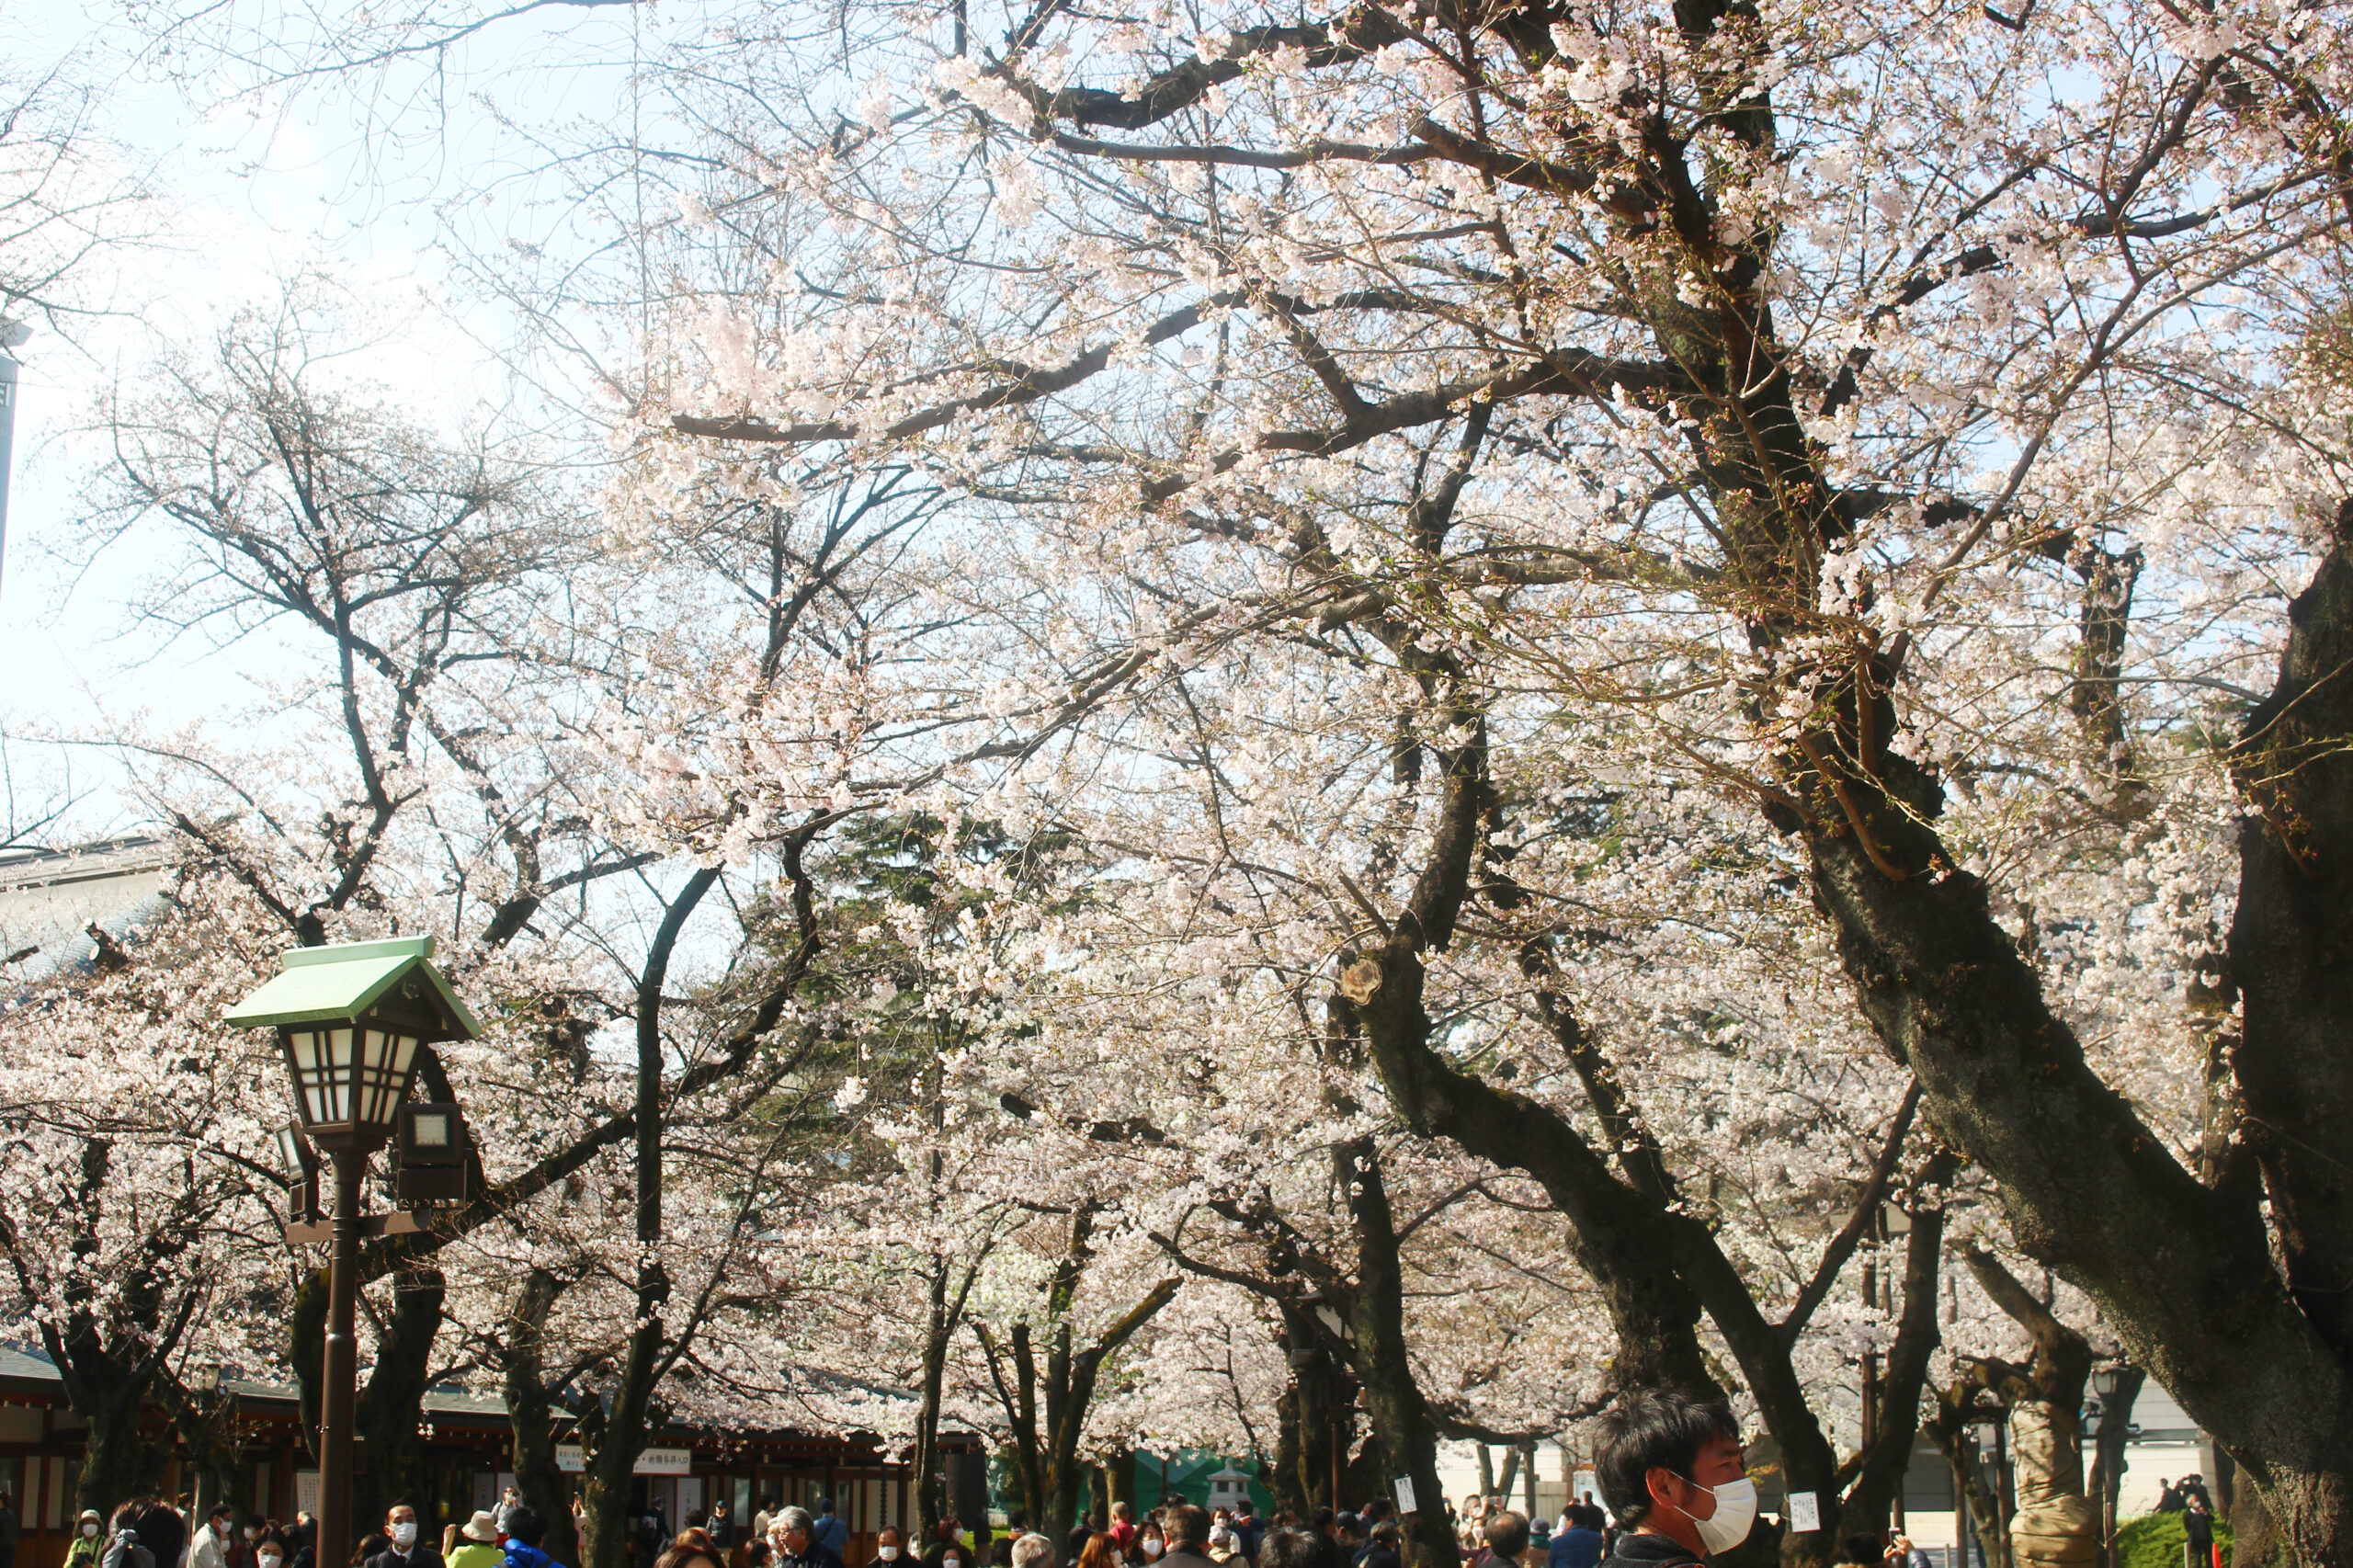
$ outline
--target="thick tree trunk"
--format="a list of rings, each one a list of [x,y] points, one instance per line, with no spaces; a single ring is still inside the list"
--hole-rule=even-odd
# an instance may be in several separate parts
[[[938,1526],[949,1512],[938,1438],[944,1395],[945,1366],[960,1317],[949,1312],[949,1262],[944,1255],[934,1254],[929,1273],[929,1293],[919,1403],[912,1461],[917,1541],[929,1542],[936,1536]],[[938,1159],[933,1155],[935,1176]]]
[[[2317,1335],[2342,1358],[2353,1354],[2353,1166],[2343,1157],[2353,1137],[2353,500],[2347,500],[2337,521],[2346,536],[2290,608],[2290,633],[2275,691],[2250,717],[2233,759],[2234,773],[2249,807],[2240,833],[2242,880],[2229,945],[2231,972],[2244,1004],[2244,1034],[2234,1062],[2252,1145],[2258,1153],[2285,1258],[2290,1295]]]
[[[514,1441],[516,1486],[521,1501],[540,1514],[547,1526],[540,1548],[562,1564],[579,1562],[579,1534],[572,1514],[572,1483],[557,1460],[552,1403],[544,1382],[544,1331],[546,1320],[565,1286],[552,1271],[536,1266],[528,1273],[511,1312],[501,1385]]]
[[[1392,1468],[1391,1485],[1401,1476],[1410,1482],[1414,1507],[1401,1516],[1402,1555],[1409,1568],[1458,1568],[1461,1551],[1442,1508],[1437,1461],[1437,1435],[1411,1366],[1404,1323],[1404,1279],[1393,1220],[1376,1146],[1368,1137],[1341,1146],[1334,1154],[1336,1184],[1347,1199],[1359,1257],[1359,1281],[1352,1304],[1355,1365],[1376,1434]]]
[[[2337,1155],[2353,1139],[2344,1117],[2353,1095],[2352,991],[2353,791],[2341,777],[2353,733],[2353,566],[2340,545],[2296,604],[2279,692],[2256,717],[2235,760],[2257,812],[2242,839],[2246,864],[2233,951],[2249,1023],[2234,1063],[2251,1116],[2288,1131],[2264,1156],[2289,1278],[2274,1268],[2272,1237],[2253,1194],[2201,1185],[2089,1066],[1971,875],[1956,869],[1932,828],[1936,790],[1883,750],[1875,767],[1820,775],[1807,833],[1817,899],[1832,920],[1864,1011],[1888,1047],[1918,1075],[1938,1130],[1994,1177],[2015,1238],[2093,1296],[2132,1353],[2251,1473],[2301,1562],[2353,1564],[2353,1390],[2344,1341],[2352,1203]]]
[[[366,1459],[366,1468],[353,1478],[352,1524],[359,1530],[371,1527],[391,1506],[404,1500],[421,1507],[424,1465],[419,1431],[423,1399],[429,1381],[431,1350],[443,1319],[444,1281],[437,1269],[402,1276],[395,1284],[393,1310],[379,1335],[374,1364],[356,1403],[354,1427]]]
[[[108,1516],[119,1503],[153,1492],[161,1478],[165,1451],[141,1430],[144,1405],[143,1390],[115,1383],[85,1407],[77,1404],[74,1411],[87,1422],[82,1464],[75,1485],[75,1509],[96,1509]]]

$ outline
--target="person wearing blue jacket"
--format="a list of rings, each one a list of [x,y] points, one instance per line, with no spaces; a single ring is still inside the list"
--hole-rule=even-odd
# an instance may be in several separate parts
[[[1564,1512],[1569,1527],[1552,1537],[1548,1551],[1548,1568],[1596,1568],[1604,1552],[1601,1510],[1590,1504],[1572,1503]]]
[[[507,1515],[504,1561],[505,1568],[563,1568],[551,1557],[539,1548],[547,1528],[545,1517],[537,1509],[527,1504],[517,1504]]]

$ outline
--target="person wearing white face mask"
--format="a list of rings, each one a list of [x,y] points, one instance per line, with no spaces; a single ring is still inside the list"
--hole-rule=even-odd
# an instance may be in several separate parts
[[[257,1515],[247,1515],[238,1533],[239,1539],[228,1555],[230,1568],[256,1568],[257,1544],[268,1528],[268,1521]]]
[[[1596,1467],[1601,1494],[1624,1529],[1601,1568],[1671,1568],[1729,1551],[1746,1539],[1756,1515],[1756,1488],[1746,1477],[1736,1422],[1722,1402],[1677,1391],[1640,1390],[1628,1394],[1601,1419]]]
[[[206,1524],[195,1533],[188,1549],[188,1568],[228,1568],[233,1536],[233,1510],[226,1502],[215,1503],[208,1512]]]
[[[365,1568],[444,1568],[443,1561],[434,1544],[421,1538],[415,1509],[404,1502],[387,1509],[383,1531],[390,1540],[388,1549],[369,1559]]]
[[[103,1552],[105,1529],[103,1517],[97,1509],[85,1509],[80,1513],[75,1532],[68,1549],[63,1568],[96,1568]]]
[[[884,1526],[878,1533],[874,1557],[867,1568],[906,1568],[904,1538],[895,1527]]]
[[[265,1524],[257,1533],[252,1544],[256,1568],[286,1568],[290,1555],[286,1538],[276,1527]]]

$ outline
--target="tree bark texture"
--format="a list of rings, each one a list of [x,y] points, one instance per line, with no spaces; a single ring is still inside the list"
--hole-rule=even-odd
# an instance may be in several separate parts
[[[2246,1005],[2246,1027],[2232,1063],[2263,1166],[2263,1190],[2202,1185],[2090,1066],[1972,876],[1953,867],[1933,828],[1937,790],[1884,750],[1876,771],[1834,764],[1807,831],[1817,900],[1835,924],[1843,962],[1881,1039],[1919,1077],[1937,1130],[1995,1178],[2013,1234],[2027,1250],[2091,1294],[2131,1352],[2251,1473],[2300,1562],[2353,1563],[2353,1413],[2347,1343],[2353,1194],[2335,1151],[2353,1145],[2353,767],[2344,749],[2353,737],[2353,566],[2340,540],[2293,608],[2279,688],[2253,716],[2233,760],[2252,810],[2242,833],[2243,886],[2232,939],[2232,971]],[[2281,1277],[2260,1202],[2267,1195],[2279,1223]]]
[[[1410,1478],[1415,1507],[1400,1517],[1402,1555],[1408,1568],[1458,1568],[1461,1550],[1440,1505],[1441,1491],[1437,1467],[1437,1434],[1410,1363],[1404,1321],[1404,1278],[1394,1221],[1376,1147],[1369,1137],[1343,1145],[1334,1152],[1336,1179],[1347,1202],[1359,1257],[1358,1283],[1350,1305],[1355,1367],[1375,1433],[1395,1475]]]
[[[429,1382],[431,1353],[443,1319],[444,1282],[438,1269],[402,1275],[395,1283],[392,1313],[381,1325],[373,1365],[355,1407],[355,1429],[366,1465],[354,1478],[352,1524],[357,1531],[372,1527],[394,1503],[420,1497],[425,1476],[422,1448],[418,1432],[422,1401]]]
[[[1440,823],[1427,865],[1383,941],[1359,956],[1344,952],[1340,985],[1398,1111],[1417,1132],[1451,1139],[1472,1154],[1534,1178],[1571,1225],[1575,1260],[1602,1292],[1619,1346],[1611,1375],[1620,1387],[1680,1387],[1716,1395],[1721,1392],[1700,1346],[1697,1325],[1703,1307],[1723,1338],[1781,1449],[1788,1487],[1821,1494],[1825,1529],[1785,1535],[1781,1550],[1791,1563],[1827,1562],[1841,1525],[1839,1466],[1790,1355],[1803,1313],[1780,1325],[1765,1319],[1748,1285],[1700,1221],[1680,1208],[1670,1173],[1563,996],[1546,984],[1548,959],[1539,950],[1525,956],[1545,1019],[1569,1055],[1622,1157],[1618,1172],[1560,1111],[1458,1070],[1431,1043],[1432,1025],[1422,1004],[1425,948],[1445,948],[1457,920],[1484,816],[1497,804],[1486,778],[1483,739],[1448,756]],[[1934,1309],[1938,1215],[1907,1265],[1906,1312],[1870,1453],[1846,1505],[1859,1520],[1882,1524],[1917,1429],[1918,1399],[1937,1335]],[[1910,1120],[1907,1108],[1861,1208],[1871,1212]],[[1834,1248],[1831,1271],[1848,1255]]]
[[[521,1501],[540,1514],[547,1526],[540,1548],[559,1562],[571,1565],[579,1563],[579,1533],[572,1514],[573,1484],[557,1461],[553,1404],[545,1381],[544,1333],[546,1321],[564,1286],[561,1278],[550,1269],[534,1266],[526,1276],[511,1311],[503,1349],[502,1389],[514,1441],[516,1486]]]

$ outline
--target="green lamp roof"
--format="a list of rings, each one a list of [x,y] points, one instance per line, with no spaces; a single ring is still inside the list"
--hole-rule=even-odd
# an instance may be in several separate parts
[[[239,1028],[274,1027],[352,1019],[366,1011],[414,971],[422,974],[446,1015],[469,1039],[481,1034],[481,1026],[430,960],[435,939],[428,936],[290,949],[281,954],[281,972],[225,1014],[224,1022]]]

